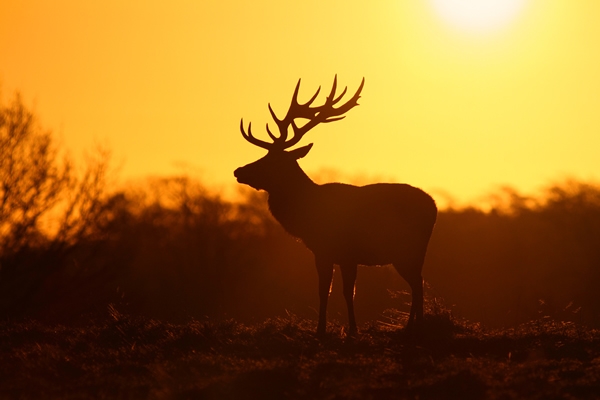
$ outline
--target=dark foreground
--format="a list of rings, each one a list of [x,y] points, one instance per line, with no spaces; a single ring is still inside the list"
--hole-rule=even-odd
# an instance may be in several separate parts
[[[107,316],[71,326],[41,324],[37,322],[0,322],[0,398],[39,399],[97,398],[224,399],[522,399],[555,399],[600,398],[600,331],[542,319],[512,330],[486,331],[477,326],[453,321],[443,315],[428,316],[423,334],[416,336],[382,324],[365,325],[357,338],[348,338],[340,325],[330,324],[327,337],[318,340],[313,333],[316,324],[292,316],[249,326],[232,321],[225,322],[193,321],[184,325],[176,325],[150,319],[129,317],[110,307]]]

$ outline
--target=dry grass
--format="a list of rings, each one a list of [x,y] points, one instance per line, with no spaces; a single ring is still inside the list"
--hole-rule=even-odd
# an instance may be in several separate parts
[[[448,313],[438,311],[427,316],[422,333],[408,333],[388,324],[374,323],[363,327],[357,337],[349,338],[340,324],[329,324],[327,336],[320,339],[314,336],[315,323],[292,316],[249,326],[233,321],[195,321],[178,325],[145,318],[123,315],[112,306],[107,315],[70,326],[42,324],[34,321],[0,322],[0,398],[40,399],[54,398],[267,399],[446,399],[549,399],[600,398],[600,332],[568,323],[540,320],[505,331],[488,331],[477,325],[451,319]],[[391,323],[403,316],[391,313]]]

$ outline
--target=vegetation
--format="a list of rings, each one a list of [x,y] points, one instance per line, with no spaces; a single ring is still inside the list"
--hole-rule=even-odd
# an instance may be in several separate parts
[[[288,311],[304,318],[316,318],[316,278],[312,256],[301,244],[285,233],[271,217],[260,194],[247,193],[244,202],[231,202],[207,192],[199,183],[186,176],[152,180],[134,190],[105,196],[110,201],[101,220],[106,222],[87,238],[62,245],[67,251],[56,253],[52,247],[32,245],[2,256],[0,311],[3,315],[13,317],[26,316],[62,322],[88,311],[105,308],[109,302],[118,302],[128,312],[182,323],[191,318],[232,318],[249,323],[284,315]],[[599,300],[595,289],[599,283],[600,252],[596,238],[600,237],[600,188],[591,185],[578,183],[552,188],[555,196],[521,209],[511,203],[487,212],[476,209],[445,210],[440,213],[425,266],[425,278],[432,296],[445,298],[454,314],[492,327],[513,326],[542,316],[594,326],[600,325]],[[359,271],[356,303],[358,323],[381,319],[383,310],[391,308],[405,310],[405,284],[392,268],[363,267]],[[345,319],[345,308],[336,275],[329,314],[341,320]],[[16,265],[12,271],[5,265]]]
[[[239,201],[225,200],[188,176],[149,179],[121,190],[109,185],[107,152],[96,152],[80,168],[54,144],[51,134],[40,128],[17,96],[11,104],[0,106],[0,357],[0,397],[41,398],[94,397],[229,398],[452,398],[585,398],[598,391],[599,333],[591,328],[600,327],[600,299],[596,292],[600,282],[600,185],[570,181],[552,186],[540,197],[527,197],[508,189],[496,196],[491,210],[448,208],[440,212],[424,270],[430,307],[423,333],[412,336],[400,330],[406,309],[406,285],[393,269],[384,267],[359,269],[356,309],[361,335],[349,339],[345,333],[345,307],[337,275],[328,314],[339,322],[330,324],[328,337],[319,341],[314,336],[317,302],[317,279],[311,254],[271,218],[261,193],[241,191]],[[439,307],[442,296],[449,308]]]
[[[470,319],[494,326],[508,326],[522,323],[541,316],[550,316],[559,320],[568,320],[595,326],[600,326],[600,299],[595,293],[600,280],[600,186],[574,181],[549,187],[540,198],[525,197],[509,189],[497,196],[494,207],[488,213],[475,209],[447,210],[440,215],[428,265],[430,283],[444,297],[456,305],[454,311]]]
[[[374,323],[365,326],[356,338],[346,337],[344,327],[329,323],[329,334],[319,341],[314,334],[317,323],[291,315],[250,325],[232,321],[193,320],[185,324],[173,324],[158,320],[124,315],[111,305],[107,318],[95,318],[83,325],[49,325],[31,321],[0,324],[0,398],[102,398],[300,399],[549,399],[595,398],[599,390],[600,333],[568,323],[559,323],[544,319],[502,331],[491,331],[449,319],[447,313],[426,315],[424,334],[415,336],[390,326]]]
[[[54,142],[50,132],[41,129],[33,114],[23,104],[17,94],[9,105],[0,105],[0,309],[20,313],[36,307],[32,302],[54,275],[63,271],[69,254],[73,247],[99,238],[110,220],[109,201],[106,195],[108,172],[108,153],[101,148],[87,156],[87,165],[79,170],[70,157],[62,152]],[[54,281],[53,285],[61,286],[60,282]]]

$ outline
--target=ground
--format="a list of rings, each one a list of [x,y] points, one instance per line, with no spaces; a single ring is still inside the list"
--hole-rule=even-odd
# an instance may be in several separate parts
[[[476,324],[455,320],[444,314],[428,315],[421,331],[406,332],[393,319],[362,326],[357,337],[348,337],[342,324],[330,323],[325,338],[314,335],[316,323],[292,315],[248,326],[235,321],[193,320],[185,324],[173,324],[148,318],[124,315],[111,305],[107,312],[68,325],[43,323],[35,321],[0,321],[0,398],[39,399],[99,398],[112,399],[287,399],[557,399],[600,398],[600,332],[570,323],[541,319],[512,329],[488,330]]]

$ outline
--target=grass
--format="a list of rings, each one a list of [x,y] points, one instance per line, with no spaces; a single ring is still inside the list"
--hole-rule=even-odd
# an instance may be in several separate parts
[[[174,324],[146,318],[124,315],[111,305],[105,315],[67,326],[46,324],[34,321],[0,322],[0,398],[39,399],[78,399],[82,398],[119,399],[153,398],[162,399],[468,399],[553,399],[600,398],[600,332],[568,323],[542,319],[512,329],[492,331],[473,324],[452,319],[449,314],[439,310],[427,315],[421,334],[405,332],[396,325],[404,316],[391,310],[389,323],[373,323],[363,326],[358,337],[348,337],[342,324],[333,323],[328,326],[328,334],[322,339],[314,335],[316,323],[292,315],[248,326],[234,321],[192,321],[186,324]]]

